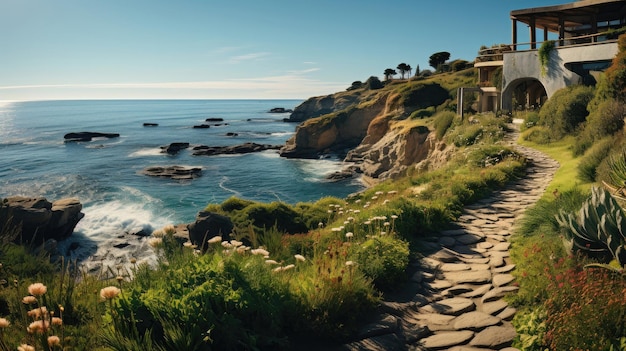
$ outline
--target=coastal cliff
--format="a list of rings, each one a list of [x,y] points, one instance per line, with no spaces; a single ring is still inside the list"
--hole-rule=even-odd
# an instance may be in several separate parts
[[[298,126],[294,135],[280,151],[281,156],[293,158],[318,158],[328,154],[346,155],[345,160],[349,165],[341,174],[362,173],[371,182],[395,177],[404,173],[408,167],[428,159],[447,158],[447,145],[436,138],[435,134],[422,121],[423,116],[431,114],[438,108],[444,108],[452,104],[453,98],[450,87],[431,80],[415,80],[400,82],[390,82],[383,88],[374,90],[362,89],[309,99],[296,108],[293,112],[303,111],[297,116],[312,116]],[[336,100],[336,105],[330,106],[324,105]],[[334,177],[338,180],[344,176]]]

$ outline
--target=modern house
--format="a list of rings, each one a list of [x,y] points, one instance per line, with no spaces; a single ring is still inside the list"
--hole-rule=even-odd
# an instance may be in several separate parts
[[[626,0],[580,0],[572,3],[511,11],[510,16],[512,23],[512,43],[481,50],[474,64],[479,73],[479,86],[470,88],[461,88],[459,92],[459,106],[462,106],[463,92],[472,91],[478,93],[478,108],[480,112],[501,110],[508,111],[518,109],[538,107],[556,91],[573,84],[595,84],[597,72],[605,71],[618,51],[617,37],[626,26]],[[520,43],[518,29],[521,23],[529,28],[529,40]]]

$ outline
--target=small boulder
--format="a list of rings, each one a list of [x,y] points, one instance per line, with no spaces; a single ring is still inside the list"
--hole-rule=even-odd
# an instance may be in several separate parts
[[[143,123],[143,126],[146,127],[154,127],[158,126],[158,123]]]
[[[147,168],[143,170],[143,174],[156,177],[169,178],[175,180],[185,180],[194,179],[200,177],[202,172],[202,168],[198,167],[193,167],[179,166],[173,165],[175,166],[152,166]]]
[[[199,125],[194,125],[193,128],[196,129],[206,129],[210,128],[210,125],[206,124],[203,124]]]
[[[116,138],[121,135],[117,133],[111,133],[89,132],[71,132],[73,133],[68,133],[64,135],[65,142],[85,142],[92,141],[93,138]]]
[[[200,211],[197,216],[195,222],[188,225],[189,236],[189,240],[201,250],[206,250],[208,247],[208,240],[216,236],[221,236],[223,240],[230,240],[230,234],[234,227],[230,218],[216,213],[205,211]]]
[[[161,150],[162,148],[162,153],[166,153],[171,155],[175,155],[179,153],[182,150],[188,148],[190,144],[186,142],[175,142],[163,147],[162,145]]]
[[[205,119],[206,122],[222,122],[225,120],[222,118],[213,117]]]

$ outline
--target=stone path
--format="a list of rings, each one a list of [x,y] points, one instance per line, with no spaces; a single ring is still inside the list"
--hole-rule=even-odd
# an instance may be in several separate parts
[[[526,208],[534,204],[543,194],[558,167],[558,163],[539,151],[513,144],[519,135],[516,131],[508,135],[507,142],[528,158],[530,165],[524,178],[510,184],[503,190],[496,192],[491,196],[467,207],[452,228],[441,232],[430,244],[435,252],[414,265],[415,272],[405,294],[383,302],[380,315],[377,320],[363,329],[356,341],[343,346],[343,350],[390,350],[511,351],[517,349],[509,347],[517,334],[511,322],[516,310],[508,305],[503,296],[518,291],[514,277],[511,273],[515,268],[509,257],[509,239],[514,223],[523,213]]]

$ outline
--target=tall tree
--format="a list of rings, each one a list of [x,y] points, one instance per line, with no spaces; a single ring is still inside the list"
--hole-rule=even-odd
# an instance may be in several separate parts
[[[410,78],[411,76],[412,68],[411,66],[407,64],[406,67],[406,69],[408,73],[407,78]]]
[[[401,75],[402,79],[404,79],[404,76],[407,71],[407,64],[405,63],[400,63],[397,67]]]
[[[439,66],[447,61],[450,57],[450,53],[448,52],[439,52],[432,54],[429,58],[429,65],[437,70]]]
[[[420,67],[421,66],[417,65],[415,71],[415,75],[416,77],[419,76],[420,72]]]
[[[398,73],[394,70],[390,68],[386,68],[384,72],[385,80],[390,80],[391,78],[392,77]]]

